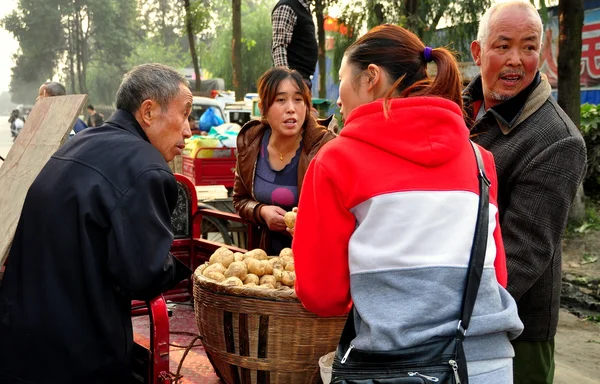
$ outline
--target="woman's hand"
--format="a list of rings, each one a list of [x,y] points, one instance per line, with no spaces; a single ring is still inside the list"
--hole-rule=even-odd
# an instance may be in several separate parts
[[[285,210],[278,206],[268,205],[263,205],[260,209],[259,213],[266,223],[269,229],[273,231],[285,231],[286,227],[284,219],[284,216],[286,212]]]

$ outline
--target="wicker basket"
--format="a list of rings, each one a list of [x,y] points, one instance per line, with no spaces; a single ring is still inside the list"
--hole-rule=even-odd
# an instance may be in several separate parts
[[[297,298],[293,290],[274,290],[249,287],[223,286],[205,277],[201,274],[206,264],[197,269],[194,274],[194,293],[196,322],[208,357],[220,378],[228,384],[246,383],[295,384],[321,382],[318,361],[321,356],[336,349],[346,317],[323,318],[306,311]]]

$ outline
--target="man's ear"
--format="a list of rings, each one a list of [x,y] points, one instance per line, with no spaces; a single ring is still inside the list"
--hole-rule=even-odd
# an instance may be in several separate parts
[[[472,56],[474,61],[477,66],[481,66],[481,45],[479,41],[473,41],[470,47]]]
[[[155,111],[156,103],[149,99],[146,99],[141,105],[139,109],[139,111],[140,117],[145,124],[149,126],[151,124],[156,112]]]

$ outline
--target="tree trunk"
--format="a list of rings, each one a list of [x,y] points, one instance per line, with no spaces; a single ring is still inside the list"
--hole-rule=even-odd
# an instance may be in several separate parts
[[[82,40],[80,39],[81,33],[81,23],[80,4],[78,0],[76,0],[75,3],[74,21],[75,43],[75,54],[77,74],[78,86],[78,93],[84,93],[84,81],[82,75],[83,71],[82,64]]]
[[[584,18],[584,0],[560,0],[558,5],[559,19],[559,50],[557,62],[558,70],[558,95],[557,102],[575,124],[578,128],[580,125],[580,74],[582,39],[582,30]],[[570,219],[581,222],[585,219],[585,212],[583,188],[580,186],[578,190],[569,215]]]
[[[74,24],[71,16],[70,15],[67,17],[68,27],[67,29],[68,33],[68,63],[70,80],[71,90],[71,94],[76,94],[76,82],[73,56],[74,56],[74,43],[73,39],[74,29]]]
[[[580,123],[580,72],[582,45],[582,31],[584,16],[584,0],[560,0],[559,5],[559,50],[557,62],[558,68],[558,103],[575,124],[579,127]]]
[[[201,77],[199,64],[195,44],[195,37],[193,32],[193,28],[192,17],[190,7],[190,0],[184,0],[185,16],[186,31],[187,33],[190,51],[193,63],[196,80],[195,83],[195,91],[200,93],[201,87]]]
[[[241,0],[232,0],[232,53],[233,75],[233,82],[236,101],[243,101],[245,93],[242,77],[241,46],[242,31],[241,20]]]
[[[319,47],[318,54],[319,76],[319,98],[326,98],[326,80],[327,76],[326,61],[326,48],[324,24],[324,0],[315,0],[315,13],[317,21],[317,25],[318,47]]]

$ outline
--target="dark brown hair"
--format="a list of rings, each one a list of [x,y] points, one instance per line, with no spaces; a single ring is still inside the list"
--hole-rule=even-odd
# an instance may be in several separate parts
[[[445,48],[435,48],[431,50],[430,56],[437,66],[437,74],[434,79],[430,78],[427,72],[427,64],[424,54],[425,46],[415,34],[399,26],[384,24],[374,28],[354,42],[345,52],[347,62],[355,67],[357,71],[361,72],[367,69],[370,64],[374,64],[383,68],[394,82],[391,88],[384,97],[386,101],[396,92],[400,97],[423,96],[436,96],[443,97],[455,102],[463,110],[463,104],[461,94],[462,86],[459,68],[453,53]],[[384,106],[387,113],[387,101]]]
[[[275,100],[279,86],[284,80],[289,79],[297,86],[305,104],[307,109],[307,119],[310,112],[311,104],[311,93],[299,72],[283,67],[272,67],[261,76],[258,81],[258,91],[260,104],[261,114],[265,117],[269,109]]]

